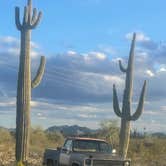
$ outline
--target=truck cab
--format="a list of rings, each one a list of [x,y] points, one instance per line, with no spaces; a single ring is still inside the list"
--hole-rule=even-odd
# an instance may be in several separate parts
[[[46,149],[45,153],[44,154],[44,165],[49,166],[130,166],[130,160],[123,160],[115,155],[113,152],[112,148],[105,140],[99,139],[89,138],[76,137],[72,138],[67,138],[62,148],[54,149]]]

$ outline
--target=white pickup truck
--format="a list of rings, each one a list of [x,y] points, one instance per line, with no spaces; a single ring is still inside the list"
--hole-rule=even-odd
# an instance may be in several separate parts
[[[126,159],[126,160],[119,158],[116,154],[112,152],[112,149],[110,145],[105,141],[100,139],[84,138],[79,137],[75,137],[73,138],[67,138],[62,148],[54,149],[46,149],[44,155],[43,165],[48,166],[130,166],[130,160]]]

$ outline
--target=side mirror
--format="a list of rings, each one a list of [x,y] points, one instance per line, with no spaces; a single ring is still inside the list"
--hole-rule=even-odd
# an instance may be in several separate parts
[[[64,147],[62,147],[61,150],[63,153],[67,153],[67,154],[71,152],[72,151]]]
[[[57,147],[57,150],[60,151],[61,149],[61,147]]]

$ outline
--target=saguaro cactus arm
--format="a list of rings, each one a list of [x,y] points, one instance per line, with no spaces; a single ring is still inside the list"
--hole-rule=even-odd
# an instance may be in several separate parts
[[[122,117],[122,113],[119,107],[119,103],[118,99],[115,85],[113,85],[113,104],[114,112],[115,112],[117,116]]]
[[[22,26],[20,22],[20,11],[19,7],[16,7],[15,10],[15,23],[18,30],[21,30]]]
[[[133,120],[134,121],[138,119],[142,113],[143,112],[143,108],[145,96],[146,86],[146,81],[145,79],[144,83],[141,93],[138,106],[136,111],[132,116],[131,115],[129,120]]]
[[[24,9],[24,15],[22,24],[21,25],[20,18],[20,11],[19,7],[16,7],[15,10],[15,19],[16,25],[18,30],[22,30],[22,28],[27,29],[33,29],[38,25],[40,21],[42,16],[42,12],[38,12],[40,13],[37,15],[37,11],[36,8],[34,8],[32,13],[32,1],[30,0],[28,0],[28,4]]]
[[[42,12],[39,12],[38,17],[37,14],[37,10],[34,9],[31,23],[30,28],[33,29],[38,25],[40,21],[42,16]]]
[[[44,56],[42,56],[40,61],[40,65],[38,69],[37,74],[33,80],[31,84],[31,87],[34,88],[38,86],[43,76],[45,68],[45,65],[46,61]]]
[[[119,60],[119,65],[120,69],[122,72],[126,72],[127,70],[127,68],[123,67],[121,60]]]
[[[31,22],[35,22],[34,21],[37,17],[37,9],[35,8],[33,9],[33,13],[32,17]]]
[[[130,71],[132,68],[133,64],[134,52],[135,46],[136,36],[136,32],[135,34],[134,32],[132,41],[131,45],[130,54],[128,62],[128,67],[125,68],[122,64],[122,62],[123,61],[119,60],[119,66],[121,71],[123,72],[127,72],[128,69]]]
[[[32,11],[32,0],[28,0],[27,7],[28,5],[28,23],[30,24],[31,23]]]
[[[24,15],[23,19],[23,23],[25,26],[28,21],[28,7],[25,6],[24,9]]]

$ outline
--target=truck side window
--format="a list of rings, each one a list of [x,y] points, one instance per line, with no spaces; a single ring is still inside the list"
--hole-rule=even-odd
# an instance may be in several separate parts
[[[72,140],[67,140],[64,145],[64,148],[68,150],[72,150]]]

